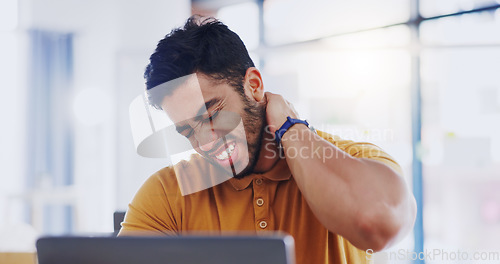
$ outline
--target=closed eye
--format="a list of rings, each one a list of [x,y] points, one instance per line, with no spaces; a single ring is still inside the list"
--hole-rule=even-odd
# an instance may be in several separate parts
[[[213,121],[216,117],[217,119],[218,114],[220,113],[220,109],[215,110],[209,117],[208,116],[209,121]]]
[[[195,130],[198,126],[213,123],[214,121],[218,116],[221,110],[222,109],[218,109],[213,111],[213,112],[203,119],[199,121],[197,125],[193,128],[192,129],[190,125],[180,126],[176,127],[176,131],[180,134],[184,136],[189,139],[195,132]],[[213,127],[210,128],[213,129]]]
[[[202,120],[203,125],[204,124],[207,124],[213,122],[216,117],[217,119],[218,114],[220,113],[220,109],[218,109],[216,110],[211,113],[206,117]]]

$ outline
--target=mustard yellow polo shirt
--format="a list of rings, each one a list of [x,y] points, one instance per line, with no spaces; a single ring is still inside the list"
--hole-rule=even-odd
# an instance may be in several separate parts
[[[300,191],[287,165],[286,160],[282,159],[269,171],[261,174],[252,174],[240,179],[233,178],[213,187],[185,196],[181,195],[173,167],[166,167],[148,178],[129,205],[119,236],[142,234],[145,232],[163,235],[176,235],[186,231],[245,231],[258,233],[268,231],[283,231],[295,237],[296,264],[357,263],[368,263],[366,252],[358,249],[341,236],[330,232],[317,220]],[[388,165],[400,173],[400,166],[387,154],[373,144],[349,141],[318,131],[318,134],[352,156],[375,159]],[[195,164],[195,169],[190,173],[210,174],[213,167],[197,154],[189,162]]]

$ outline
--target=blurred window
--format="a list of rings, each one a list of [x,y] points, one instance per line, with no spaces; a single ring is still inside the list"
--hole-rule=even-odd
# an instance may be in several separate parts
[[[464,11],[469,11],[475,9],[487,7],[493,5],[500,3],[500,1],[496,0],[437,0],[420,0],[420,11],[423,17],[428,17],[435,16],[453,13]]]
[[[465,15],[426,22],[421,28],[422,40],[430,46],[422,51],[421,63],[422,100],[423,104],[422,135],[423,174],[425,194],[424,199],[424,219],[425,243],[427,248],[472,249],[500,249],[500,241],[495,234],[500,233],[500,141],[500,83],[498,78],[500,71],[499,11]]]
[[[372,1],[368,0],[348,1],[340,1],[320,0],[316,1],[296,0],[269,0],[264,2],[265,39],[268,44],[273,45],[290,43],[325,37],[338,34],[368,29],[394,24],[406,22],[410,16],[410,0],[392,0]]]
[[[421,26],[420,31],[422,43],[427,46],[442,46],[449,45],[453,46],[460,45],[500,45],[500,9],[496,10],[443,18],[435,20],[424,21]]]

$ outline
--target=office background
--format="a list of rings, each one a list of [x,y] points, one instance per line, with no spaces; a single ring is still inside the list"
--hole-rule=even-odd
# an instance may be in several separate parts
[[[419,251],[426,249],[463,249],[500,250],[500,103],[500,0],[350,0],[264,0],[249,1],[237,0],[129,0],[125,1],[111,0],[1,0],[0,5],[0,115],[1,119],[0,228],[0,250],[11,247],[11,236],[18,233],[51,234],[101,233],[113,231],[113,211],[124,211],[135,192],[149,175],[167,165],[165,160],[138,157],[134,149],[128,117],[129,103],[144,90],[143,70],[157,42],[174,27],[181,26],[187,17],[193,13],[216,16],[241,36],[263,76],[266,89],[283,95],[294,104],[299,113],[317,128],[349,139],[372,142],[382,147],[402,165],[407,182],[418,201],[419,213],[414,231],[395,247]]]

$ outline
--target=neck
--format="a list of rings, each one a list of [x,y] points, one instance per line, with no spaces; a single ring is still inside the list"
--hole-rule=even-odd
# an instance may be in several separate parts
[[[260,173],[264,173],[272,169],[277,162],[280,158],[280,153],[276,143],[274,139],[274,135],[267,131],[263,132],[263,138],[259,155],[257,162],[254,168],[254,172]]]

